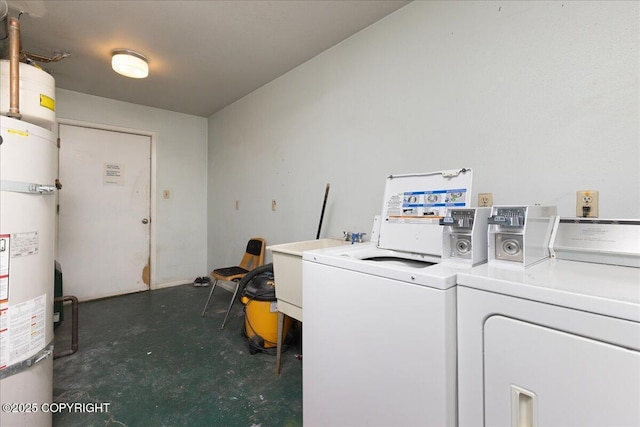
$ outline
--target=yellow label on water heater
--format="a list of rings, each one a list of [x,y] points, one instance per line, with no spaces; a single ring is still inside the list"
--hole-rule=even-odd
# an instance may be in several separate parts
[[[25,137],[28,137],[29,135],[28,131],[25,131],[13,129],[8,129],[7,132],[11,134],[17,135]]]
[[[52,98],[46,95],[42,94],[40,94],[40,105],[53,111],[55,111],[55,100]]]

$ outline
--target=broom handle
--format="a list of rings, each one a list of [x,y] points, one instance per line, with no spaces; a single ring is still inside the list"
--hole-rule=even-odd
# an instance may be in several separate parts
[[[324,215],[328,196],[330,187],[330,183],[327,183],[324,198],[318,229],[316,239],[319,239],[323,222]]]

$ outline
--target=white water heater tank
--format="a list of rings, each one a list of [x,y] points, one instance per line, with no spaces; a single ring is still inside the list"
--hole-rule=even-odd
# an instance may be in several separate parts
[[[35,426],[51,425],[51,413],[42,412],[43,405],[52,402],[54,270],[55,228],[55,178],[57,174],[57,144],[52,132],[29,123],[0,115],[0,135],[2,139],[0,151],[0,320],[3,326],[0,332],[0,395],[3,404],[27,403],[35,405],[30,412],[21,412],[23,408],[15,407],[16,411],[3,411],[0,415],[0,425]]]
[[[9,103],[8,61],[3,60],[0,91],[2,99],[2,109],[0,117],[0,400],[2,404],[0,426],[52,426],[52,413],[47,410],[52,401],[53,359],[53,321],[55,234],[55,202],[58,150],[55,134],[51,129],[55,123],[54,103],[54,82],[50,75],[29,65],[20,64],[20,109],[22,120],[5,116]]]
[[[35,124],[48,130],[52,130],[56,120],[55,109],[55,80],[51,75],[34,66],[23,63],[19,63],[19,109],[23,121]],[[10,66],[8,60],[0,60],[0,115],[5,116],[9,112],[10,102],[10,90],[9,77]]]

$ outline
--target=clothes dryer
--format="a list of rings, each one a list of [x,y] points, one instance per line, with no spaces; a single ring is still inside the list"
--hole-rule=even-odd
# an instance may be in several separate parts
[[[392,176],[387,181],[379,234],[375,242],[303,253],[303,299],[305,321],[303,331],[304,354],[303,365],[303,421],[308,426],[450,426],[456,424],[456,275],[461,269],[442,262],[443,230],[439,223],[446,215],[447,208],[463,210],[468,204],[471,182],[470,169],[419,175]],[[489,212],[484,210],[484,225],[476,224],[485,228]],[[469,245],[475,233],[468,231]],[[486,246],[486,238],[477,247]]]
[[[505,268],[489,263],[457,276],[459,423],[460,427],[485,425],[564,426],[617,426],[640,425],[640,270],[637,266],[640,259],[640,221],[561,219],[551,246],[555,257],[523,269]]]

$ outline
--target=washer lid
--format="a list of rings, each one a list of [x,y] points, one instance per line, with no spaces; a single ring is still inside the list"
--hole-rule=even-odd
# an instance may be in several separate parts
[[[425,256],[422,260],[420,256],[378,248],[374,243],[364,243],[303,252],[303,270],[304,264],[311,263],[323,264],[341,271],[350,271],[368,275],[382,277],[398,281],[441,290],[445,290],[456,286],[456,276],[459,272],[470,271],[471,266],[455,266],[445,263],[436,263],[438,258]]]
[[[439,224],[440,218],[444,217],[446,209],[452,207],[470,207],[472,180],[472,169],[466,168],[426,173],[398,175],[392,175],[387,178],[382,209],[382,220],[379,237],[378,246],[385,249],[442,257],[442,228]]]

